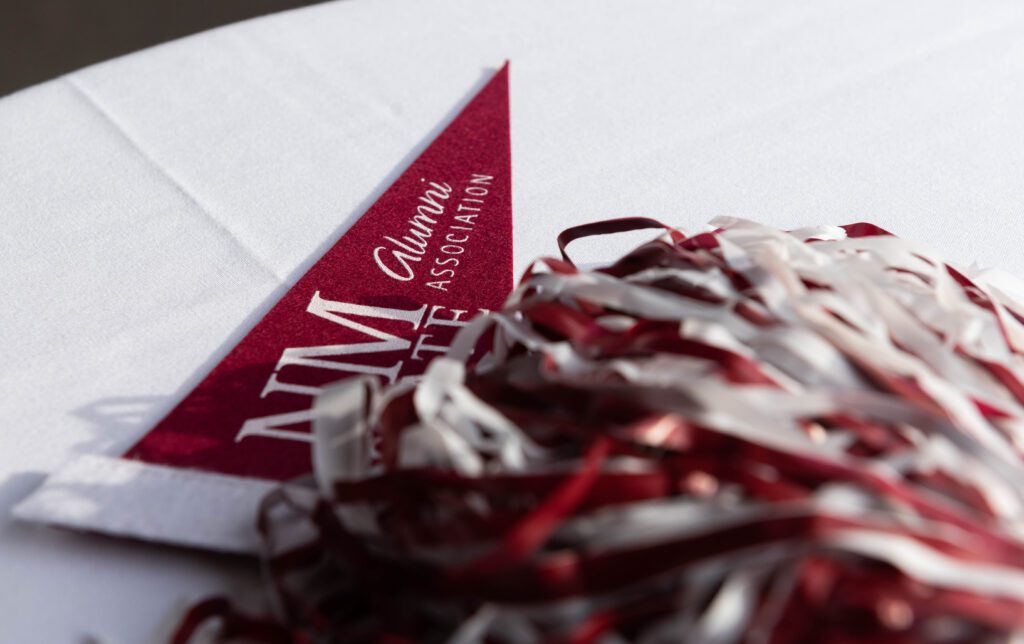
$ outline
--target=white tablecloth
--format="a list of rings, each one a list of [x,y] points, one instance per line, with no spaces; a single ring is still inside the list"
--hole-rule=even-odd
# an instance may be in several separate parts
[[[90,633],[113,643],[158,639],[182,601],[255,583],[255,574],[245,561],[13,523],[8,510],[72,453],[119,453],[170,407],[397,175],[489,73],[511,58],[515,262],[518,271],[536,254],[554,252],[554,234],[572,223],[623,215],[648,215],[694,230],[715,215],[740,215],[785,227],[866,220],[931,244],[956,261],[997,265],[1024,275],[1020,239],[1024,224],[1024,6],[1016,2],[719,2],[592,0],[568,1],[356,0],[327,4],[218,29],[84,70],[0,100],[0,346],[4,357],[0,394],[0,642],[73,642]],[[602,249],[582,241],[583,259],[600,257]]]

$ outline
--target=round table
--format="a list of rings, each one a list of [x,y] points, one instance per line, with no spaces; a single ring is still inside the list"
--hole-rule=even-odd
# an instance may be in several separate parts
[[[1024,272],[1022,199],[1024,170],[1024,6],[1014,2],[761,2],[574,0],[570,1],[356,0],[329,3],[221,28],[79,71],[0,99],[0,292],[0,338],[5,364],[0,376],[0,642],[55,642],[94,636],[106,643],[162,640],[184,604],[215,592],[253,594],[259,579],[253,561],[23,524],[10,518],[10,508],[74,453],[119,454],[169,409],[394,179],[493,70],[510,59],[515,263],[517,274],[536,255],[553,254],[557,231],[576,223],[626,215],[651,216],[694,232],[715,215],[736,215],[786,227],[867,221],[934,246],[949,258]],[[599,243],[579,243],[577,259],[596,260],[615,252]]]

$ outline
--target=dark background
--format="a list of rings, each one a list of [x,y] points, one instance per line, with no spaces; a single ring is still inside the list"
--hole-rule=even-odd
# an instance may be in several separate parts
[[[94,63],[214,27],[265,14],[315,3],[319,0],[0,0],[0,96]]]

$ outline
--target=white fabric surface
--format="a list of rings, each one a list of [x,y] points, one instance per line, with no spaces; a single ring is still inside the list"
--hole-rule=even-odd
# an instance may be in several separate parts
[[[160,466],[124,458],[91,454],[78,454],[52,473],[36,491],[11,510],[14,517],[44,524],[150,541],[236,554],[259,555],[262,546],[254,523],[262,501],[278,485],[268,480],[221,475],[188,469]]]
[[[1016,2],[837,2],[549,0],[355,0],[331,3],[223,28],[90,68],[0,100],[0,339],[5,367],[0,376],[0,642],[73,642],[90,633],[113,643],[158,639],[181,601],[253,583],[256,575],[242,561],[13,523],[8,509],[74,453],[119,453],[167,410],[399,173],[491,70],[511,58],[514,235],[517,272],[536,254],[555,252],[554,234],[571,223],[622,215],[650,215],[694,230],[715,215],[739,215],[786,227],[867,220],[927,243],[955,261],[997,265],[1022,275],[1024,144],[1024,6]],[[609,251],[582,241],[576,255],[585,262]]]

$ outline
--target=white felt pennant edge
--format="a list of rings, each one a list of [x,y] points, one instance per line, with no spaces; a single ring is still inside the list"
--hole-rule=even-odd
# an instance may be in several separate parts
[[[260,546],[254,522],[260,502],[277,484],[270,481],[167,467],[119,458],[93,455],[81,455],[75,457],[46,479],[42,486],[13,509],[13,515],[22,520],[182,546],[244,554],[256,554]]]

